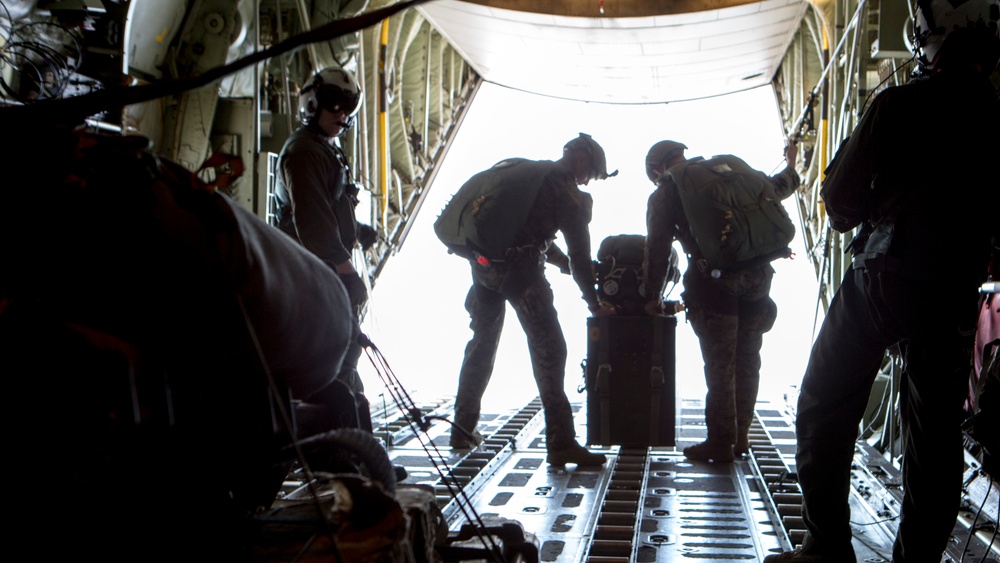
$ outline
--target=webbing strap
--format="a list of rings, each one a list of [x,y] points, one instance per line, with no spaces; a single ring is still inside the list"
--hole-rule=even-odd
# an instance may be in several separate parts
[[[600,440],[602,444],[610,443],[610,421],[611,417],[610,398],[611,365],[605,363],[599,365],[597,375],[597,388],[600,400]]]
[[[598,369],[596,377],[596,389],[600,402],[600,440],[602,444],[609,444],[611,439],[610,421],[612,416],[610,401],[611,375],[612,370],[609,359],[610,351],[610,342],[607,318],[598,318],[598,326],[600,343],[598,357]]]
[[[660,421],[661,414],[660,410],[662,389],[666,383],[662,363],[662,344],[663,336],[662,332],[663,322],[661,318],[653,318],[654,329],[651,355],[650,382],[651,392],[650,427],[649,444],[655,444],[659,441]]]

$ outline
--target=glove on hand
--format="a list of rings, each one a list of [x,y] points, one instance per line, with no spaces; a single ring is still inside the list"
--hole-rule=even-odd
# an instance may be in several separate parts
[[[368,250],[378,241],[378,233],[374,228],[366,224],[359,223],[357,227],[357,240],[363,250]]]
[[[347,291],[350,302],[355,313],[363,306],[367,299],[367,289],[359,274],[355,273],[350,273],[346,274],[338,274]]]

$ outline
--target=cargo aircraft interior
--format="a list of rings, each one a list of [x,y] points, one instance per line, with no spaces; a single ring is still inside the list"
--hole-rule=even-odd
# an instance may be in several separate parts
[[[441,372],[413,373],[405,356],[379,341],[380,323],[407,334],[408,353],[435,362],[445,349],[461,355],[467,335],[443,347],[433,313],[416,315],[406,306],[380,308],[380,286],[407,287],[434,273],[392,267],[419,252],[416,244],[459,184],[436,182],[464,143],[498,146],[514,157],[541,124],[523,122],[517,106],[504,111],[505,129],[472,139],[461,134],[478,101],[499,90],[553,102],[629,107],[637,111],[765,91],[783,144],[796,143],[800,188],[785,202],[811,279],[806,308],[778,310],[814,333],[851,264],[851,234],[833,230],[820,193],[825,170],[879,91],[906,83],[914,69],[913,4],[898,0],[0,0],[0,181],[5,209],[0,236],[0,368],[6,382],[9,489],[9,551],[34,559],[86,556],[118,561],[256,561],[751,562],[795,548],[807,537],[796,474],[795,392],[757,403],[746,454],[726,463],[686,459],[683,449],[706,439],[704,391],[689,394],[683,380],[703,380],[701,356],[682,311],[665,317],[654,332],[630,316],[590,317],[563,330],[572,343],[565,379],[579,442],[608,459],[597,467],[547,464],[543,409],[534,389],[510,389],[498,366],[486,395],[520,397],[484,405],[477,430],[483,441],[471,450],[450,448],[458,361],[440,360]],[[293,243],[274,234],[279,153],[299,124],[299,92],[314,73],[331,67],[347,70],[360,86],[360,110],[338,141],[357,189],[357,219],[375,234],[350,257],[371,299],[359,315],[366,342],[359,362],[371,411],[371,433],[328,430],[281,379],[284,370],[323,357],[321,337],[351,331],[342,317],[314,322],[324,289],[311,261],[281,257]],[[855,447],[849,495],[853,544],[858,562],[890,563],[903,497],[899,394],[903,357],[889,349],[873,388]],[[1000,457],[966,432],[961,508],[941,563],[1000,563]],[[967,408],[971,417],[984,383],[1000,378],[1000,284],[984,273]],[[597,236],[591,242],[601,295],[612,303],[639,283],[602,270]],[[406,295],[451,310],[467,328],[462,295]],[[631,123],[622,128],[650,127],[641,137],[672,138],[668,125]],[[468,266],[439,246],[432,251],[465,277]],[[636,234],[645,232],[645,208],[634,210]],[[642,153],[607,167],[639,168]],[[524,338],[510,313],[505,338]],[[572,283],[570,307],[586,308]],[[762,374],[787,369],[764,361]],[[679,273],[667,300],[679,299]],[[595,194],[617,179],[591,184]],[[802,370],[779,376],[798,383]],[[693,356],[693,369],[676,360]]]

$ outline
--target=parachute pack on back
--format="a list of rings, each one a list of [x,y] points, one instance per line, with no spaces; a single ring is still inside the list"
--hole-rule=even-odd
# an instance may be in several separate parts
[[[677,186],[683,208],[696,243],[709,270],[727,270],[791,255],[788,246],[795,234],[795,227],[784,208],[767,176],[751,167],[744,161],[732,155],[720,155],[707,160],[692,160],[671,167],[668,172]]]
[[[434,224],[435,233],[451,252],[468,259],[475,259],[480,256],[493,260],[502,260],[507,249],[511,247],[515,237],[524,226],[546,176],[551,172],[564,170],[552,161],[536,161],[524,159],[507,159],[475,175],[464,184],[446,205]]]

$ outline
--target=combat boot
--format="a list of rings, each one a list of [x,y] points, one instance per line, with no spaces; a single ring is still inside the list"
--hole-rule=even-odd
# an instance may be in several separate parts
[[[749,440],[748,436],[744,436],[738,439],[736,443],[733,447],[733,452],[735,456],[741,456],[749,454],[750,449],[749,444]]]
[[[479,446],[485,440],[477,429],[473,429],[470,437],[463,431],[457,427],[452,429],[449,444],[452,450],[472,450]]]
[[[698,461],[706,461],[711,460],[718,463],[729,463],[735,460],[733,445],[729,444],[724,444],[714,443],[706,441],[683,449],[683,453],[687,459]]]
[[[559,450],[549,450],[547,456],[547,463],[554,465],[563,465],[572,463],[581,466],[598,466],[603,465],[606,461],[606,456],[602,454],[592,453],[582,446],[575,443],[567,448]]]

